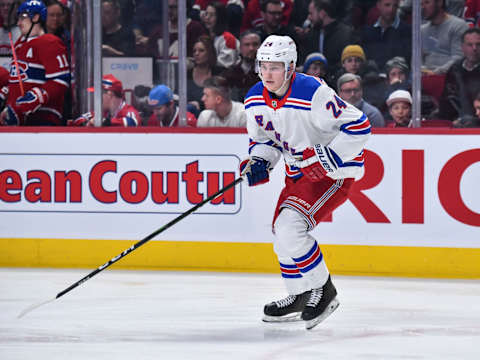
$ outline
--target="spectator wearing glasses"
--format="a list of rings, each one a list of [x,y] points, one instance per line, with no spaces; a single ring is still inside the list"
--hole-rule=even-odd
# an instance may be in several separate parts
[[[203,95],[202,100],[205,106],[205,110],[200,113],[197,123],[197,127],[246,127],[246,122],[245,111],[243,103],[237,102],[231,100],[230,90],[226,79],[220,76],[214,76],[214,77],[207,79],[204,84]]]
[[[245,0],[246,8],[243,17],[240,32],[243,32],[250,29],[253,29],[263,24],[264,18],[261,13],[262,11],[261,7],[265,0],[249,0],[248,3]],[[292,13],[293,9],[293,0],[282,0],[282,10],[283,16],[281,20],[281,24],[285,26],[290,22],[290,17]]]
[[[385,121],[379,109],[365,101],[363,97],[362,81],[360,76],[350,73],[346,73],[339,78],[337,82],[337,88],[342,99],[353,105],[367,115],[372,127],[385,127]]]
[[[272,34],[281,35],[289,35],[292,39],[298,43],[297,36],[294,27],[291,25],[282,25],[282,20],[284,15],[283,12],[284,3],[280,0],[267,0],[261,2],[261,13],[263,20],[263,22],[255,27],[255,31],[259,33],[262,43],[265,39],[265,38]]]
[[[47,9],[46,32],[53,34],[61,39],[67,47],[69,46],[70,38],[69,32],[66,28],[65,24],[66,18],[66,10],[63,5],[63,4],[56,0],[52,0],[47,2]]]

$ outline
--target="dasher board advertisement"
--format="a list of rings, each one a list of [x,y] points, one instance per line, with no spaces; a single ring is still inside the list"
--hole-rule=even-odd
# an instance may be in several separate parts
[[[44,133],[0,133],[0,238],[120,239],[125,240],[138,240],[185,211],[237,178],[239,161],[247,156],[248,138],[247,133],[63,133],[48,132]],[[324,244],[378,245],[480,248],[480,199],[478,188],[480,177],[480,134],[433,134],[374,134],[367,145],[364,177],[356,183],[348,201],[315,228],[311,234]],[[271,222],[274,208],[284,180],[284,164],[279,163],[272,173],[268,184],[250,188],[243,182],[158,236],[158,240],[257,243],[272,243]]]

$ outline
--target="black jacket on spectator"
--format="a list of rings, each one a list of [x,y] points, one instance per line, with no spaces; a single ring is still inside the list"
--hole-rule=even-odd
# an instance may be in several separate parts
[[[290,25],[286,26],[280,25],[276,30],[271,33],[267,33],[262,23],[262,25],[258,26],[254,29],[259,35],[261,39],[261,43],[262,42],[270,35],[290,36],[295,42],[297,46],[298,48],[299,46],[299,42],[297,38],[296,33],[293,26]]]
[[[343,49],[348,45],[353,44],[357,44],[360,40],[354,35],[354,31],[352,27],[342,22],[336,20],[328,25],[324,29],[324,34],[323,51],[319,47],[319,42],[321,31],[321,27],[314,27],[305,38],[303,53],[301,53],[301,58],[299,63],[302,64],[308,54],[315,52],[322,52],[328,62],[328,72],[334,74],[341,66],[340,62]]]
[[[362,28],[362,43],[361,45],[365,52],[367,59],[374,60],[380,69],[383,69],[387,61],[396,56],[404,57],[408,63],[410,63],[412,47],[411,43],[412,33],[411,26],[401,21],[400,22],[397,28],[391,26],[382,33],[382,28],[379,26],[366,26]]]
[[[124,56],[135,56],[135,36],[131,28],[122,26],[119,30],[114,33],[106,34],[103,30],[102,35],[102,44],[111,46],[115,49],[124,53]],[[108,54],[104,54],[104,56],[113,56]]]
[[[236,101],[243,102],[245,96],[251,87],[261,80],[260,79],[255,71],[254,63],[250,69],[246,74],[242,68],[242,62],[227,69],[221,74],[228,82],[231,88],[232,94],[231,93],[232,100]]]
[[[446,119],[453,120],[459,117],[470,116],[475,116],[475,111],[473,107],[473,101],[475,97],[480,91],[480,63],[478,63],[474,69],[470,71],[464,68],[463,64],[464,58],[454,63],[447,72],[445,82],[445,86],[440,100],[439,109],[439,116]]]

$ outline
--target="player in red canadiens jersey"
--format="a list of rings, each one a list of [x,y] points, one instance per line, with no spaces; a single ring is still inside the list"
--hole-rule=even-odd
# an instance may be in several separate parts
[[[0,122],[5,125],[19,125],[40,126],[63,125],[63,106],[65,94],[69,87],[70,79],[70,70],[65,46],[59,38],[51,34],[46,34],[44,29],[47,13],[46,7],[42,1],[36,0],[27,0],[20,5],[17,12],[18,16],[17,24],[20,28],[21,36],[14,45],[17,62],[11,60],[7,104],[0,116]]]
[[[286,298],[265,305],[263,321],[270,322],[304,320],[307,329],[311,329],[332,313],[338,306],[337,294],[318,243],[309,233],[318,223],[346,200],[352,183],[364,173],[364,146],[370,135],[369,119],[359,110],[343,100],[321,79],[295,72],[297,53],[294,41],[288,36],[269,35],[258,49],[256,57],[256,69],[261,80],[249,90],[244,101],[247,119],[247,128],[250,139],[249,157],[240,164],[241,175],[247,178],[249,187],[268,182],[270,171],[283,155],[286,172],[285,185],[279,197],[273,218],[274,250],[278,258],[281,274],[288,294]]]
[[[102,117],[102,126],[111,126],[136,127],[141,125],[141,118],[137,110],[133,106],[126,103],[123,91],[123,83],[111,74],[105,74],[102,79],[102,108],[103,112]],[[93,111],[83,114],[74,120],[67,120],[67,126],[94,126],[94,121],[95,113]],[[93,88],[89,88],[88,91],[93,91]]]

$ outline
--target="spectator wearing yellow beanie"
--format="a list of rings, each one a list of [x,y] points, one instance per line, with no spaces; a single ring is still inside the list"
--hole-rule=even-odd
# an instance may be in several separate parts
[[[364,62],[366,62],[366,57],[364,52],[361,46],[357,45],[347,45],[343,50],[341,56],[341,61],[342,65],[346,72],[356,74],[358,74],[360,69]]]

